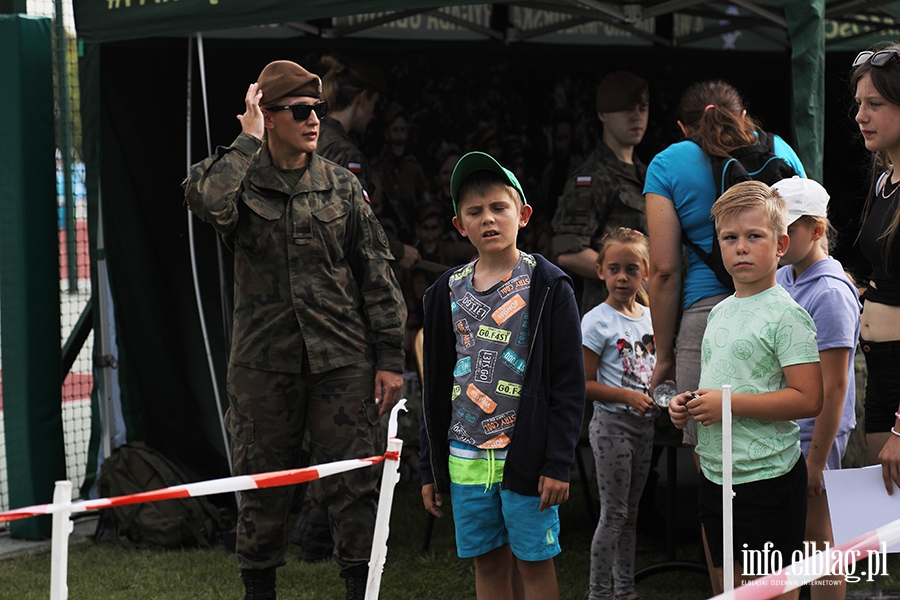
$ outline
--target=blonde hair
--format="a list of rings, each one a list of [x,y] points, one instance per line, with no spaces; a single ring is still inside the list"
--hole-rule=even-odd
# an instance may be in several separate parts
[[[609,248],[613,243],[617,243],[633,246],[640,257],[645,274],[649,274],[649,266],[650,262],[649,251],[649,244],[647,238],[640,232],[630,228],[624,227],[617,227],[619,228],[609,230],[601,239],[596,264],[602,266],[607,252]],[[636,295],[636,299],[641,305],[649,306],[649,297],[645,288],[641,285]]]
[[[826,255],[831,255],[836,247],[837,235],[837,231],[828,218],[824,217],[808,215],[803,215],[794,221],[803,224],[811,229],[815,227],[817,223],[821,222],[824,227],[824,233],[818,242]]]
[[[763,212],[773,233],[777,236],[786,235],[787,229],[787,206],[778,191],[761,182],[752,180],[735,184],[716,200],[710,211],[717,231],[724,220],[735,216],[746,209],[757,209]]]

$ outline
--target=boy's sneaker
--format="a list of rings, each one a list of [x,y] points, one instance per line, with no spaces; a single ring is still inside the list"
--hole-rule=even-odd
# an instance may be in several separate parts
[[[241,569],[241,575],[245,588],[245,595],[244,600],[276,600],[276,592],[275,588],[276,578],[276,572],[274,567],[261,570]]]

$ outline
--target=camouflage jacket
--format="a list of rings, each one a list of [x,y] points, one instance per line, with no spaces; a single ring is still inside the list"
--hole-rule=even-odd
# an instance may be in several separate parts
[[[567,181],[552,223],[554,232],[553,249],[555,255],[577,253],[587,248],[598,249],[600,240],[607,229],[620,226],[629,227],[646,233],[647,229],[643,188],[647,167],[635,154],[633,170],[621,162],[607,145],[601,141],[598,146],[574,172]],[[600,281],[586,280],[582,307],[592,308],[606,297]]]
[[[334,162],[355,174],[364,188],[369,194],[373,194],[375,190],[371,177],[371,169],[368,161],[359,149],[354,141],[344,129],[340,122],[331,117],[327,116],[321,120],[317,152],[322,157]]]
[[[231,362],[245,367],[284,372],[300,372],[304,347],[313,374],[365,361],[374,364],[378,370],[404,371],[403,333],[406,310],[400,290],[389,264],[392,258],[384,232],[364,197],[358,181],[349,171],[311,153],[308,168],[294,189],[289,189],[273,165],[265,142],[242,132],[230,147],[218,147],[216,154],[193,166],[184,184],[186,202],[192,211],[222,234],[234,254],[234,318]]]
[[[384,205],[383,212],[388,215],[397,223],[400,237],[404,243],[413,244],[416,239],[414,228],[417,216],[417,209],[424,201],[428,185],[424,172],[419,162],[414,156],[407,154],[397,158],[390,152],[390,148],[386,147],[379,157],[375,160],[372,166],[373,171],[380,174],[381,190]]]

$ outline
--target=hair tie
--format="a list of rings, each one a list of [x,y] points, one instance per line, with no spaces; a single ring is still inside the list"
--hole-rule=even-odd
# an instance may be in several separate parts
[[[714,104],[710,104],[705,107],[704,111],[707,111],[713,108],[714,108]]]

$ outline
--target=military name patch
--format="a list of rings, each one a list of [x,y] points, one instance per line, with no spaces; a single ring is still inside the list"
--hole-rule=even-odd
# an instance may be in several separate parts
[[[576,186],[580,187],[585,186],[590,186],[592,182],[592,176],[578,176],[576,180]]]

